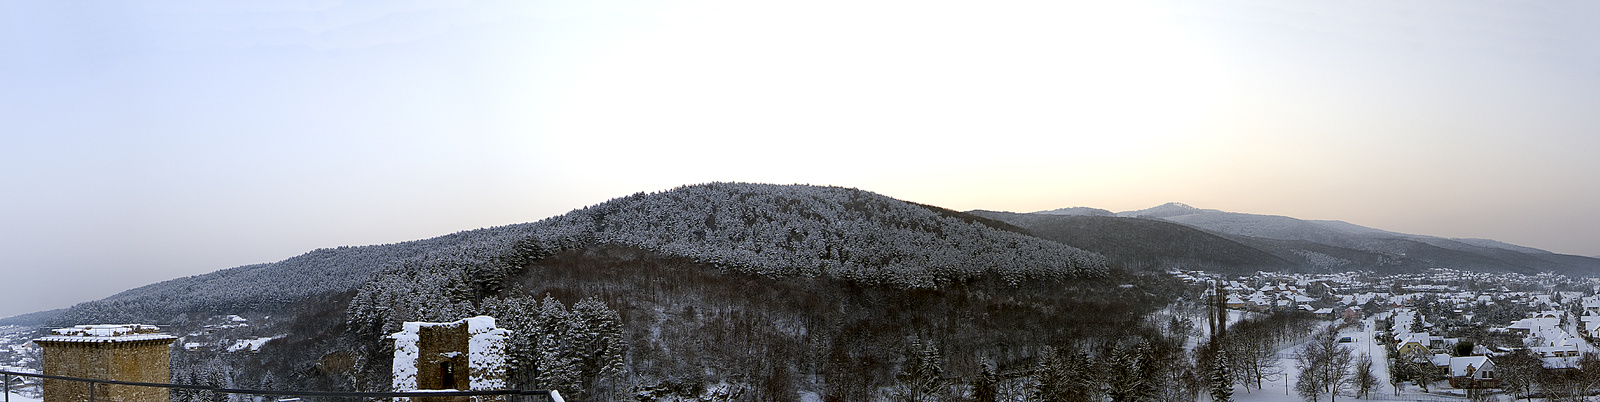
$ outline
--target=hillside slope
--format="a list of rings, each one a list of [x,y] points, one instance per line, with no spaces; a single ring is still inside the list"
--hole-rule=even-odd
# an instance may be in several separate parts
[[[1048,213],[1025,214],[988,211],[968,211],[972,214],[1002,221],[1024,228],[1041,237],[1105,255],[1113,265],[1144,269],[1159,269],[1180,268],[1227,272],[1275,271],[1297,268],[1299,264],[1227,238],[1187,226],[1163,221],[1099,215]]]
[[[278,262],[229,268],[210,273],[169,280],[124,291],[104,299],[82,303],[67,309],[48,321],[52,325],[74,325],[83,323],[134,322],[183,323],[191,317],[259,311],[266,312],[278,311],[312,295],[351,290],[372,279],[376,273],[405,261],[427,258],[432,255],[477,256],[500,254],[518,239],[530,235],[535,226],[528,224],[465,231],[429,239],[381,245],[319,249]]]
[[[722,269],[772,276],[828,277],[905,287],[928,287],[952,280],[996,273],[1010,281],[1098,274],[1107,267],[1103,256],[1022,234],[999,223],[940,208],[901,201],[866,191],[835,187],[733,183],[714,183],[682,187],[652,194],[638,193],[537,222],[466,231],[430,239],[384,245],[322,249],[275,263],[244,266],[138,287],[101,300],[78,304],[50,321],[60,325],[90,322],[183,322],[188,316],[253,311],[273,312],[311,295],[352,290],[372,280],[380,272],[419,266],[490,267],[521,244],[549,252],[597,244],[625,245],[710,264]]]
[[[620,198],[540,222],[547,227],[536,235],[550,240],[589,236],[599,243],[622,244],[698,260],[741,271],[767,275],[825,276],[917,287],[933,285],[939,281],[995,273],[1017,280],[1027,277],[1052,277],[1104,270],[1104,259],[1099,255],[1019,233],[1000,230],[948,210],[897,200],[870,192],[846,188],[796,185],[792,186],[736,183],[713,183]]]
[[[1407,272],[1439,267],[1485,272],[1512,272],[1528,274],[1546,272],[1585,276],[1600,275],[1600,259],[1566,255],[1484,239],[1454,239],[1394,232],[1337,221],[1304,220],[1285,216],[1249,214],[1197,208],[1179,203],[1169,203],[1144,210],[1121,212],[1118,216],[1154,219],[1181,224],[1221,235],[1289,260],[1298,262],[1307,270],[1365,270]]]
[[[1135,339],[1121,349],[1172,343],[1143,325],[1145,315],[1178,298],[1183,284],[1163,275],[1137,278],[1110,268],[1104,256],[1033,236],[1005,222],[847,188],[730,183],[711,183],[619,198],[536,222],[463,232],[438,238],[389,245],[324,249],[276,263],[246,266],[144,286],[101,301],[79,304],[58,318],[61,325],[89,322],[156,322],[172,331],[227,339],[266,339],[254,353],[234,353],[223,346],[173,349],[174,377],[182,382],[242,387],[380,391],[388,389],[392,351],[384,337],[405,321],[450,321],[481,314],[496,315],[514,334],[512,380],[524,387],[572,389],[570,400],[617,400],[645,394],[693,399],[722,391],[762,399],[792,399],[800,389],[842,400],[862,400],[895,383],[907,349],[936,344],[951,363],[947,376],[976,380],[985,367],[1032,367],[1044,346]],[[567,338],[540,332],[555,325],[549,317],[595,317],[572,322],[568,334],[616,334],[607,348],[567,347],[560,352],[535,346]],[[573,372],[557,372],[551,366],[593,358],[600,349],[625,352],[602,367],[579,363]],[[224,313],[250,316],[250,326],[219,333],[215,324]]]

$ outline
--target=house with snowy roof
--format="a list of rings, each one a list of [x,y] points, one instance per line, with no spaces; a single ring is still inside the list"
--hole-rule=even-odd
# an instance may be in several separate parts
[[[1245,307],[1248,308],[1258,310],[1265,310],[1270,308],[1275,305],[1275,301],[1264,293],[1259,291],[1258,291],[1246,298],[1246,300],[1249,304]]]
[[[1449,367],[1453,356],[1447,353],[1436,353],[1428,357],[1427,361],[1440,373],[1444,374],[1448,374]]]
[[[1537,332],[1542,332],[1559,326],[1560,318],[1544,317],[1532,317],[1512,322],[1506,329],[1516,333],[1527,334],[1531,334]]]
[[[1429,349],[1428,334],[1424,333],[1407,333],[1404,338],[1400,340],[1397,352],[1402,356],[1409,356],[1420,353],[1426,355],[1431,355],[1432,351]]]
[[[1578,361],[1585,353],[1594,353],[1594,348],[1582,338],[1569,332],[1560,326],[1560,316],[1566,313],[1557,311],[1536,313],[1534,317],[1513,322],[1507,329],[1524,335],[1524,342],[1529,345],[1529,351],[1542,360],[1546,369],[1570,369],[1577,368]]]
[[[1236,294],[1229,294],[1227,298],[1225,303],[1227,308],[1236,309],[1242,309],[1248,306],[1250,304]]]
[[[1581,305],[1586,315],[1600,315],[1600,296],[1590,296],[1582,298]]]
[[[1543,362],[1543,366],[1548,369],[1574,369],[1579,368],[1579,361],[1587,344],[1580,339],[1568,336],[1558,336],[1546,340],[1540,345],[1528,347],[1529,351]]]
[[[1595,337],[1600,334],[1600,315],[1585,315],[1580,317],[1581,325],[1577,326],[1581,335],[1585,337]]]
[[[1345,309],[1341,313],[1341,318],[1348,322],[1354,322],[1358,321],[1364,317],[1363,310],[1359,307],[1350,307]]]
[[[1330,319],[1334,318],[1334,310],[1331,308],[1322,308],[1311,311],[1313,312],[1311,313],[1320,318],[1326,319]]]
[[[1468,356],[1464,357],[1452,357],[1449,361],[1449,381],[1451,386],[1458,389],[1477,388],[1499,388],[1499,381],[1494,374],[1494,362],[1485,356]]]

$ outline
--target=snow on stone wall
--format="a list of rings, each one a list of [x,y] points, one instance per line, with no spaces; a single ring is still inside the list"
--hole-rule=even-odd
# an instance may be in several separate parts
[[[470,336],[468,356],[471,376],[471,389],[478,390],[505,389],[507,385],[505,378],[506,357],[505,353],[506,339],[510,334],[509,330],[496,327],[495,318],[486,316],[478,316],[465,319],[468,325],[468,332]],[[500,375],[488,375],[497,371]]]
[[[416,363],[419,355],[418,344],[420,327],[426,323],[416,322],[407,322],[403,324],[403,330],[390,335],[389,338],[395,340],[395,353],[392,371],[393,378],[392,382],[393,390],[398,391],[408,391],[417,389],[417,376],[418,368]]]
[[[392,386],[394,391],[415,391],[420,389],[421,360],[425,352],[432,356],[449,356],[453,359],[465,354],[470,390],[498,390],[507,388],[506,375],[506,341],[512,331],[496,327],[496,319],[488,316],[478,316],[447,323],[403,322],[402,330],[388,336],[395,342]],[[422,351],[422,340],[424,328],[431,329],[436,328],[465,336],[466,350],[443,351],[439,350]],[[439,348],[438,344],[430,344],[429,348]],[[409,398],[395,398],[401,402]]]

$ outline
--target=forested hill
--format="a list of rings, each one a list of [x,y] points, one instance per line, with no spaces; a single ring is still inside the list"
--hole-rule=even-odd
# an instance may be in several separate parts
[[[1157,220],[1110,216],[1108,212],[1104,214],[1078,214],[1072,215],[1036,213],[1029,214],[987,211],[969,211],[974,215],[995,219],[1022,227],[1041,237],[1103,254],[1113,263],[1120,266],[1139,269],[1164,269],[1174,267],[1224,272],[1275,271],[1297,266],[1297,262],[1293,262],[1258,249],[1202,230],[1179,224]]]
[[[273,312],[312,295],[351,290],[372,279],[376,273],[404,262],[430,258],[437,255],[462,256],[498,254],[521,238],[531,235],[536,226],[531,223],[466,231],[429,239],[381,245],[319,249],[278,262],[235,267],[205,274],[175,279],[127,290],[104,299],[78,304],[45,321],[55,326],[113,322],[178,323],[217,314],[232,314],[252,311]]]
[[[190,316],[255,311],[275,311],[309,295],[354,290],[381,272],[425,267],[447,267],[464,275],[500,275],[508,254],[526,256],[599,244],[624,245],[710,264],[723,269],[767,276],[823,277],[910,288],[933,287],[942,282],[993,274],[1010,282],[1099,274],[1106,269],[1106,259],[1098,254],[1007,230],[1004,224],[940,208],[911,203],[858,189],[802,185],[711,183],[622,197],[537,222],[461,232],[431,239],[385,245],[321,249],[280,262],[238,267],[136,288],[102,300],[78,304],[50,322],[61,325],[94,322],[180,322]],[[517,246],[537,251],[518,254]]]
[[[1277,271],[1328,272],[1332,271],[1417,272],[1439,267],[1481,272],[1510,272],[1528,274],[1550,272],[1578,276],[1600,275],[1600,259],[1562,254],[1485,239],[1455,239],[1393,232],[1336,221],[1305,220],[1284,216],[1248,214],[1197,208],[1179,203],[1170,203],[1147,209],[1112,214],[1107,210],[1079,207],[1024,214],[978,211],[972,213],[1014,224],[1040,236],[1107,255],[1115,263],[1133,267],[1185,267],[1225,272]]]
[[[538,233],[543,243],[554,244],[593,235],[593,242],[630,245],[671,255],[685,256],[735,270],[767,275],[821,276],[910,287],[930,287],[943,280],[958,279],[993,273],[1014,281],[1032,277],[1060,277],[1104,270],[1106,262],[1100,255],[1020,233],[992,228],[1010,226],[944,209],[907,202],[852,188],[791,185],[717,183],[682,187],[664,192],[623,197],[541,222],[549,228]]]

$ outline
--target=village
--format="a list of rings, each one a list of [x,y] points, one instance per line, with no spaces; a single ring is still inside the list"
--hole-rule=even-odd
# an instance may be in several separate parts
[[[1377,275],[1360,273],[1302,274],[1260,272],[1244,276],[1225,276],[1196,271],[1172,271],[1180,279],[1220,291],[1227,309],[1237,314],[1308,313],[1338,328],[1339,341],[1349,348],[1366,348],[1389,393],[1397,396],[1494,400],[1505,397],[1576,400],[1600,391],[1589,381],[1600,362],[1592,343],[1600,333],[1600,280],[1549,274],[1532,275],[1465,272],[1442,268],[1419,274]],[[1280,354],[1286,374],[1279,378],[1279,387],[1289,388],[1294,379],[1293,345],[1287,345]],[[1247,395],[1235,400],[1286,400],[1281,393],[1276,399]]]

